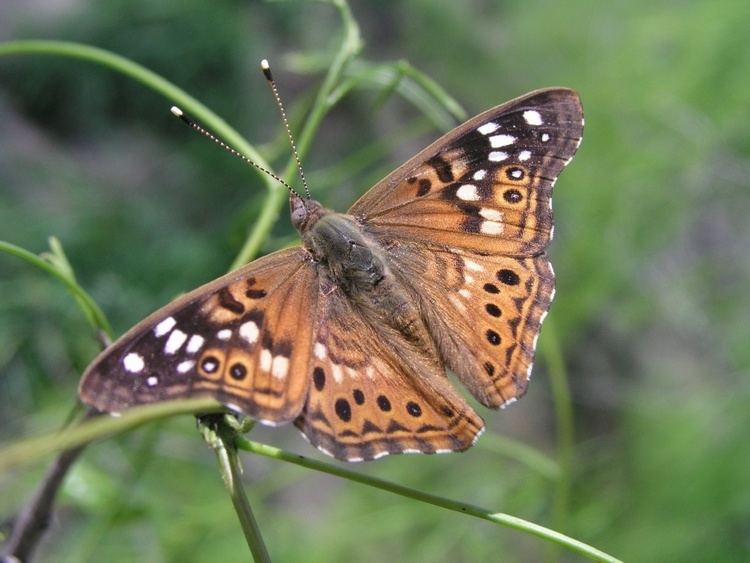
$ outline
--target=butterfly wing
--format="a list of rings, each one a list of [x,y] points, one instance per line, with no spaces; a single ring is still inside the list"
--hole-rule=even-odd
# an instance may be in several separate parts
[[[554,273],[545,253],[530,257],[485,256],[479,254],[429,248],[419,244],[403,244],[391,265],[406,287],[410,287],[414,299],[421,303],[422,314],[438,346],[440,357],[480,402],[489,407],[503,406],[514,401],[525,392],[530,375],[539,331],[554,294]]]
[[[552,236],[551,192],[558,175],[573,156],[581,141],[583,122],[582,108],[577,93],[564,88],[535,91],[478,115],[428,147],[366,193],[349,211],[362,221],[363,228],[389,250],[389,265],[418,304],[445,364],[452,369],[480,402],[492,408],[510,403],[525,392],[540,328],[554,292],[554,273],[544,251]]]
[[[487,254],[527,256],[542,252],[552,236],[551,192],[557,177],[573,156],[581,141],[583,118],[579,97],[573,90],[556,88],[536,91],[484,112],[455,129],[428,147],[380,182],[354,204],[349,212],[359,218],[376,237],[382,239],[415,241]]]
[[[311,443],[327,454],[346,461],[370,460],[397,453],[439,453],[464,450],[474,443],[484,428],[484,422],[451,387],[441,364],[435,356],[421,352],[398,332],[381,323],[369,321],[338,289],[322,288],[318,306],[316,340],[308,372],[313,381],[303,410],[295,423]]]
[[[210,396],[264,423],[277,424],[293,420],[300,413],[309,385],[309,378],[301,376],[306,372],[311,350],[313,325],[310,321],[317,299],[317,273],[306,251],[296,248],[271,254],[183,296],[145,319],[110,346],[89,366],[82,379],[79,392],[82,401],[102,411],[118,412],[130,406],[181,397]]]

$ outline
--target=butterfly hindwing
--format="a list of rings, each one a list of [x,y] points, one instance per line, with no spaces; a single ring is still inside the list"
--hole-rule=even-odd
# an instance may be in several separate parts
[[[274,424],[291,421],[299,414],[307,392],[309,379],[293,375],[306,370],[311,352],[312,330],[310,320],[317,296],[316,271],[305,251],[299,248],[276,252],[186,295],[148,317],[101,354],[85,372],[80,388],[80,397],[87,403],[103,411],[118,412],[130,406],[181,397],[207,395],[263,422]]]
[[[407,453],[439,453],[464,450],[472,445],[484,428],[483,421],[452,388],[439,361],[433,356],[421,352],[396,331],[383,324],[372,323],[338,290],[323,290],[318,305],[318,329],[308,373],[312,383],[304,409],[295,423],[311,443],[327,454],[346,461],[358,461],[376,459],[388,454]]]
[[[484,256],[463,251],[428,248],[418,244],[401,245],[391,266],[407,286],[411,286],[414,299],[422,303],[422,310],[430,331],[437,343],[443,361],[482,404],[489,407],[505,406],[525,393],[530,375],[539,331],[554,294],[554,273],[545,253],[530,257]]]
[[[378,238],[413,241],[489,254],[516,255],[533,255],[544,249],[550,240],[552,231],[551,192],[557,176],[573,156],[580,143],[583,125],[582,109],[576,92],[565,89],[549,89],[533,92],[480,114],[441,138],[384,179],[357,201],[350,210]]]

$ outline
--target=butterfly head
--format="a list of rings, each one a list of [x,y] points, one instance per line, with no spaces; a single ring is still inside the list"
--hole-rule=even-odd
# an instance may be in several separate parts
[[[292,193],[289,200],[290,204],[291,218],[292,223],[295,228],[304,239],[304,233],[308,231],[326,212],[322,205],[316,201],[308,198],[306,199]]]

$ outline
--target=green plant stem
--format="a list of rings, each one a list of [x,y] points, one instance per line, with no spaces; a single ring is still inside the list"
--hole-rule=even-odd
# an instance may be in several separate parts
[[[222,470],[223,478],[239,520],[248,545],[256,563],[270,563],[271,560],[249,502],[243,488],[241,478],[242,473],[235,444],[237,433],[232,429],[227,427],[224,423],[220,423],[216,442],[213,447]]]
[[[412,489],[408,487],[360,473],[332,464],[311,459],[301,455],[292,454],[276,448],[238,437],[236,441],[237,448],[267,457],[292,463],[303,467],[343,478],[446,509],[465,514],[524,532],[557,544],[595,561],[618,562],[618,559],[610,555],[580,541],[550,529],[504,513],[494,513],[485,509]]]
[[[135,428],[145,423],[176,415],[201,413],[220,412],[225,409],[214,399],[202,397],[198,398],[169,401],[131,408],[118,417],[100,417],[59,433],[32,438],[19,442],[0,450],[0,472],[23,464],[27,464],[45,457],[58,451],[74,448],[84,444]]]
[[[572,404],[565,364],[559,339],[554,322],[550,320],[545,324],[543,344],[541,350],[547,364],[555,411],[557,440],[558,460],[560,472],[555,489],[552,518],[553,526],[557,529],[566,529],[572,481],[572,472],[574,440],[574,424]]]
[[[27,262],[48,273],[60,281],[74,297],[81,307],[85,317],[95,330],[101,330],[110,338],[111,330],[108,320],[97,304],[73,278],[49,262],[39,256],[13,244],[0,240],[0,251],[18,257]]]

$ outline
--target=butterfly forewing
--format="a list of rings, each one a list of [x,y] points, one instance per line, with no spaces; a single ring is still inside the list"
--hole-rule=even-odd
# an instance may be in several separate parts
[[[87,370],[81,382],[80,395],[83,401],[103,411],[118,412],[130,406],[181,397],[206,395],[264,422],[273,424],[291,421],[300,413],[310,380],[298,375],[306,370],[311,351],[313,325],[309,322],[317,300],[316,272],[306,252],[298,248],[272,254],[184,296],[145,319],[99,356]]]
[[[550,240],[552,227],[551,192],[557,176],[574,154],[581,141],[583,119],[579,98],[573,91],[565,89],[549,89],[530,93],[481,114],[440,139],[376,185],[351,208],[350,212],[361,219],[368,229],[379,239],[415,241],[484,253],[508,255],[533,255],[544,249]]]
[[[406,453],[439,453],[464,450],[472,445],[484,428],[483,421],[452,388],[438,359],[423,352],[385,324],[370,321],[339,292],[323,290],[318,305],[318,329],[308,373],[312,383],[304,410],[295,423],[314,446],[327,454],[346,461],[358,461],[376,459],[389,454]]]

